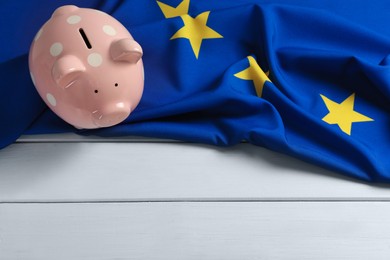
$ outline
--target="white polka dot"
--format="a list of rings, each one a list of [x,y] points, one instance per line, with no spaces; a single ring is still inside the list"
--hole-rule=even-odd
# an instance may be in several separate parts
[[[32,72],[30,72],[31,79],[34,85],[35,87],[36,85],[34,75],[33,76]]]
[[[91,66],[96,67],[100,66],[101,65],[103,60],[102,61],[102,56],[100,54],[96,53],[91,53],[88,57],[88,62]]]
[[[67,18],[67,23],[70,24],[76,24],[80,22],[81,21],[81,17],[77,15],[73,15]]]
[[[52,106],[56,106],[57,103],[55,98],[52,94],[48,93],[47,93],[46,97],[48,101]]]
[[[62,44],[57,42],[58,43],[54,43],[50,48],[50,52],[52,56],[58,56],[63,50],[63,46]]]
[[[35,36],[34,41],[37,41],[40,37],[42,33],[43,29],[41,28],[37,33]]]
[[[117,32],[116,31],[112,26],[108,25],[104,25],[103,27],[103,31],[108,35],[113,36],[115,36]]]

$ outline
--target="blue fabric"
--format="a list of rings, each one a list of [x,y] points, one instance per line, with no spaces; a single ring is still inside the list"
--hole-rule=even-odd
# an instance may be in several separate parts
[[[390,31],[389,20],[390,2],[383,0],[364,1],[360,0],[333,1],[279,0],[259,0],[189,1],[188,13],[165,19],[163,8],[154,0],[132,1],[72,1],[75,5],[100,9],[114,16],[126,26],[144,50],[145,90],[140,104],[125,122],[113,127],[95,130],[76,130],[52,113],[40,99],[29,77],[27,55],[30,44],[35,34],[54,9],[66,1],[46,1],[36,3],[32,1],[4,1],[0,3],[0,79],[0,121],[0,148],[9,145],[23,133],[32,134],[72,132],[88,135],[112,136],[135,135],[175,139],[223,146],[236,144],[244,140],[256,145],[263,146],[339,172],[348,176],[371,182],[390,182],[390,164],[387,157],[390,153],[389,117],[390,101]],[[186,28],[185,19],[194,20],[201,17],[207,17],[207,27],[216,33],[203,40],[197,56],[196,49],[187,38],[174,37],[182,28]],[[167,5],[176,8],[183,0],[160,0]]]

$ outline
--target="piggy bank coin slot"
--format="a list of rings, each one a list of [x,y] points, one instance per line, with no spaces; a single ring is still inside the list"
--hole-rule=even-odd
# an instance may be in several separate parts
[[[88,49],[91,49],[92,47],[91,43],[89,41],[87,36],[82,28],[80,28],[79,31],[82,38],[84,42]]]

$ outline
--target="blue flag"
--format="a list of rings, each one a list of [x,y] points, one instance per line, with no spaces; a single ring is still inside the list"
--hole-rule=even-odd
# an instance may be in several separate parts
[[[203,1],[199,0],[89,1],[74,0],[72,4],[99,9],[112,15],[128,29],[144,49],[145,89],[140,105],[124,122],[116,126],[93,130],[78,130],[64,122],[49,110],[38,95],[29,76],[27,56],[32,39],[40,27],[57,7],[67,3],[63,1],[41,1],[37,4],[30,1],[6,1],[0,3],[1,34],[0,49],[0,121],[0,148],[7,146],[23,134],[33,134],[74,132],[86,135],[113,136],[136,135],[173,139],[224,146],[233,145],[244,141],[293,156],[362,180],[373,182],[390,182],[390,163],[387,157],[390,153],[390,30],[388,14],[390,3],[384,0],[364,1],[245,0]]]

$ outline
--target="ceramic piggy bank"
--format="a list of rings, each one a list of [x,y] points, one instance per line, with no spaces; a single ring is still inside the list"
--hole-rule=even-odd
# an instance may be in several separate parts
[[[54,11],[51,18],[41,28],[36,35],[31,46],[29,56],[29,66],[32,80],[41,97],[54,112],[64,120],[78,128],[84,128],[88,129],[112,126],[125,120],[138,104],[143,93],[144,75],[142,59],[142,48],[132,37],[125,27],[115,19],[107,14],[97,10],[84,8],[69,5],[60,7]]]

